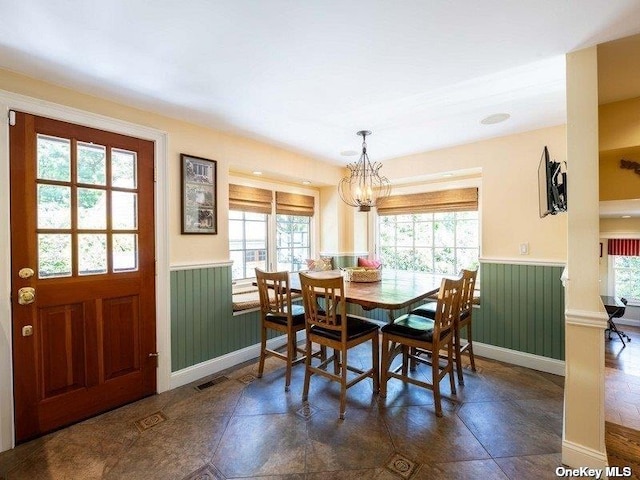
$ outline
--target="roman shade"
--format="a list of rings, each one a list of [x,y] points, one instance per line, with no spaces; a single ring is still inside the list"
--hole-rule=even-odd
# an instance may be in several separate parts
[[[276,213],[279,214],[303,216],[314,216],[314,198],[313,196],[276,191]]]
[[[232,184],[229,184],[229,209],[256,213],[271,214],[272,208],[272,191],[265,189]]]
[[[608,255],[631,256],[640,256],[640,239],[608,239]]]
[[[422,213],[461,211],[473,211],[478,209],[478,188],[461,188],[457,189],[412,194],[398,195],[391,196],[381,201],[377,207],[378,215],[392,215]]]

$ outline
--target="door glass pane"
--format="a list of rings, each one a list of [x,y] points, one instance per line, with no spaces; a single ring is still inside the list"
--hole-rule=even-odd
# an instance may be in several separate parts
[[[39,229],[70,229],[71,227],[70,187],[63,186],[39,184],[37,187],[38,197],[38,216],[37,223]]]
[[[84,143],[78,143],[77,150],[77,179],[78,183],[92,184],[97,185],[106,185],[106,150],[104,146]]]
[[[103,274],[107,272],[107,255],[106,234],[78,234],[78,271],[79,275]]]
[[[38,234],[38,278],[63,277],[71,276],[71,235],[67,234]]]
[[[39,134],[37,137],[37,177],[41,179],[63,181],[70,181],[70,140],[61,138],[47,136]]]
[[[113,268],[114,272],[128,271],[137,270],[138,266],[137,243],[137,235],[133,234],[115,234],[113,237]]]
[[[77,188],[78,202],[78,229],[106,229],[106,191],[97,189]]]
[[[137,228],[137,194],[133,193],[113,191],[112,194],[112,221],[113,229],[122,230],[132,230]]]
[[[137,188],[136,173],[136,153],[129,151],[117,149],[112,149],[111,154],[112,182],[112,186],[126,188]]]

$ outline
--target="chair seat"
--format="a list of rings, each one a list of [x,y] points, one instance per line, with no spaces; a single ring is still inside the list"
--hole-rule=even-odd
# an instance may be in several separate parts
[[[291,306],[292,320],[292,325],[299,325],[304,324],[305,320],[305,312],[303,306],[295,304]],[[287,325],[287,318],[286,316],[270,313],[266,313],[266,319],[267,321],[284,325]],[[286,305],[284,308],[286,314]]]
[[[429,318],[433,320],[435,317],[436,308],[437,306],[437,302],[429,302],[419,306],[412,310],[410,314],[423,316],[424,317]]]
[[[372,332],[377,331],[379,327],[374,323],[363,320],[359,318],[347,315],[347,339],[352,340],[368,334]],[[311,328],[312,333],[332,340],[341,341],[341,334],[339,330],[334,330],[328,329],[314,325]]]
[[[423,316],[410,313],[409,314],[405,314],[396,319],[393,324],[388,324],[382,327],[382,332],[389,334],[398,335],[410,338],[427,342],[433,342],[433,337],[434,321]]]
[[[436,310],[437,302],[429,302],[413,309],[410,314],[422,316],[430,319],[434,319]],[[461,313],[459,321],[462,321],[469,317],[470,313],[466,311]]]

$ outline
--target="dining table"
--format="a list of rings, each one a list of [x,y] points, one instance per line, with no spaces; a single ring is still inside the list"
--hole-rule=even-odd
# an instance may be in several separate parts
[[[359,305],[365,310],[382,309],[387,310],[390,324],[395,320],[395,311],[410,307],[438,293],[444,275],[396,270],[382,270],[381,280],[373,282],[364,282],[348,281],[345,277],[344,286],[345,302]],[[342,276],[344,272],[340,270],[319,271],[301,272],[307,275],[317,278],[330,278]],[[292,292],[301,292],[300,278],[297,272],[291,272],[289,286]]]

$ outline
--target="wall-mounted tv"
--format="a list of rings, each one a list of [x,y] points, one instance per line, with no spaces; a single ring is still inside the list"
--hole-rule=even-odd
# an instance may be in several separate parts
[[[551,160],[547,146],[545,146],[543,150],[538,169],[539,191],[539,207],[540,217],[542,218],[550,214],[554,215],[558,213],[567,211],[567,173],[562,163]]]

